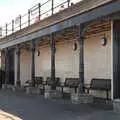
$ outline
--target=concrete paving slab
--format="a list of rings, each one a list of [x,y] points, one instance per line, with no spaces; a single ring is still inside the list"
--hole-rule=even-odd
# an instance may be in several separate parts
[[[44,96],[36,95],[26,95],[25,93],[21,92],[4,91],[0,91],[0,110],[16,117],[15,120],[56,120],[120,120],[120,115],[116,113],[114,113],[110,108],[109,110],[109,106],[102,105],[96,104],[84,104],[76,105],[72,104],[69,100],[58,100],[44,99]],[[2,119],[1,118],[0,120],[7,120],[7,118]]]

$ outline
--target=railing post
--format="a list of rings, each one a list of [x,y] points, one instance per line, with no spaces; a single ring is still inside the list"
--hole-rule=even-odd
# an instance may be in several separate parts
[[[30,10],[28,10],[28,27],[30,24]]]
[[[14,20],[12,20],[12,34],[14,31]]]
[[[7,28],[8,26],[6,22],[6,37],[8,32]]]
[[[1,28],[0,26],[0,36],[2,36],[3,30],[2,26]]]
[[[40,21],[41,13],[41,4],[39,2],[38,6],[39,14],[39,19]]]
[[[70,4],[70,0],[67,0],[68,4],[68,8]]]
[[[51,11],[52,9],[52,16],[54,13],[54,0],[52,0],[52,6]]]
[[[21,29],[21,15],[19,15],[20,23],[20,31]]]

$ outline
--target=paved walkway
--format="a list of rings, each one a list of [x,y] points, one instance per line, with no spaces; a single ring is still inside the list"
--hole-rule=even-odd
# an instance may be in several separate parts
[[[104,110],[102,105],[90,105],[86,104],[78,105],[74,105],[67,101],[59,100],[49,100],[45,99],[41,96],[33,95],[27,95],[23,93],[17,92],[14,93],[9,91],[0,91],[0,120],[120,120],[120,115],[116,113],[112,112],[112,110],[108,110],[108,106],[104,106]]]

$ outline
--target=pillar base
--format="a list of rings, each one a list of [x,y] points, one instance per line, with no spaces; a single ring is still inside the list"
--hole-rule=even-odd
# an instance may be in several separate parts
[[[12,89],[13,85],[7,84],[2,84],[2,90],[8,89]]]
[[[120,99],[115,99],[113,103],[113,108],[114,112],[119,113],[120,115]]]
[[[16,84],[19,88],[21,85],[21,81],[19,79],[17,82],[16,80]]]
[[[41,93],[40,88],[32,87],[26,87],[26,94],[40,94]]]
[[[25,91],[25,88],[23,87],[13,86],[12,89],[13,92],[20,91]]]
[[[93,103],[93,96],[88,94],[84,94],[72,93],[71,96],[71,102],[75,104],[89,103]]]
[[[16,87],[12,87],[12,91],[15,92],[16,91]]]
[[[7,87],[7,85],[3,84],[2,85],[2,90],[5,90]]]
[[[51,86],[45,86],[44,98],[49,99],[49,98],[52,99],[61,99],[62,97],[62,93],[60,91],[56,90],[52,90]]]

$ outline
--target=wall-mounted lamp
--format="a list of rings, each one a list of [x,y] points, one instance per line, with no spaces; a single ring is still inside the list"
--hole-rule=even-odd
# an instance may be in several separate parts
[[[78,43],[74,42],[73,47],[73,51],[76,51],[77,49],[77,44]]]
[[[107,39],[104,35],[103,39],[102,37],[100,41],[102,46],[105,46],[107,43]]]
[[[40,50],[38,48],[38,52],[37,56],[40,56]]]

